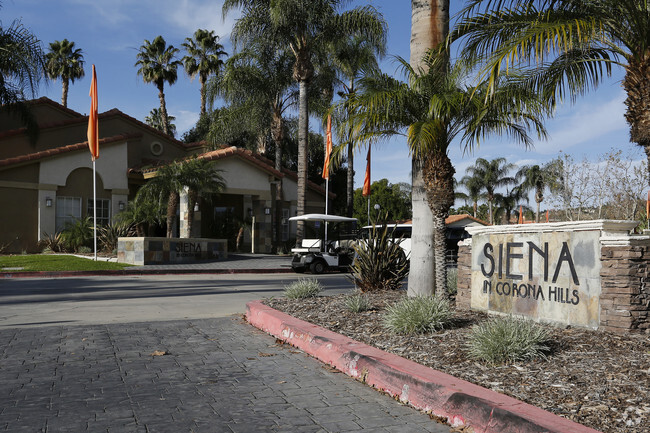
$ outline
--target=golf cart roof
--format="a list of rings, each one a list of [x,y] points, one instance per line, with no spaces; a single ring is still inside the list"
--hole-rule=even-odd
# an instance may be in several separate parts
[[[355,222],[358,220],[355,218],[346,217],[334,215],[318,214],[303,214],[305,215],[295,216],[288,219],[291,221],[311,221],[334,222]]]

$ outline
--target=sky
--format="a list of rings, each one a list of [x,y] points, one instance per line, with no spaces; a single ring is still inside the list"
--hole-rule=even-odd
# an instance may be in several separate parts
[[[221,0],[0,0],[0,21],[5,27],[17,18],[42,41],[46,49],[50,42],[66,38],[82,49],[86,63],[86,76],[69,87],[68,108],[86,114],[90,106],[89,93],[91,64],[96,64],[100,112],[116,108],[142,121],[159,102],[155,85],[143,83],[134,65],[139,47],[159,35],[177,48],[199,28],[214,30],[229,54],[233,51],[229,36],[238,14],[234,13],[222,18]],[[596,90],[578,98],[575,104],[568,103],[559,107],[554,118],[545,123],[550,137],[545,141],[536,140],[532,149],[527,149],[504,138],[494,137],[483,142],[470,154],[463,154],[458,143],[452,143],[450,156],[459,179],[478,157],[489,159],[503,157],[514,164],[542,164],[558,156],[560,151],[572,155],[576,161],[595,158],[615,148],[636,159],[645,159],[642,150],[629,142],[629,129],[624,119],[624,93],[621,86],[622,70],[615,68],[615,73]],[[387,55],[380,64],[384,72],[395,73],[397,68],[394,56],[409,58],[411,8],[407,0],[354,0],[351,5],[372,4],[383,14],[389,27]],[[179,137],[194,125],[199,115],[200,99],[198,79],[191,79],[180,69],[177,84],[165,87],[168,112],[175,117]],[[400,136],[377,145],[372,161],[372,181],[387,178],[391,183],[410,182],[411,165],[405,138]],[[57,102],[61,101],[61,82],[42,84],[36,97],[46,96]],[[355,158],[355,187],[362,187],[365,168],[365,150]],[[457,14],[462,5],[462,0],[451,0],[451,15]],[[309,127],[318,132],[319,126],[312,120]]]

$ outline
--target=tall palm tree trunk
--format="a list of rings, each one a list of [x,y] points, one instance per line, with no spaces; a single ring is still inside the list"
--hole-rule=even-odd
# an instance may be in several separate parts
[[[65,107],[67,107],[67,102],[69,90],[69,80],[64,78],[62,78],[62,95],[61,104]]]
[[[630,57],[623,82],[623,86],[627,96],[625,101],[626,109],[625,117],[630,127],[630,140],[643,148],[647,156],[648,170],[650,173],[650,81],[646,78],[650,76],[650,56],[647,52],[643,59],[638,59],[635,57]]]
[[[159,84],[158,88],[159,92],[160,110],[162,118],[163,130],[164,134],[169,134],[169,125],[164,92],[164,86]]]
[[[187,192],[188,197],[187,222],[187,231],[188,237],[192,238],[192,229],[194,221],[195,213],[194,209],[196,204],[198,200],[198,193],[190,188]]]
[[[205,85],[207,77],[203,76],[205,75],[201,75],[199,76],[200,88],[200,93],[201,103],[200,112],[200,116],[204,115],[206,111],[206,90]]]
[[[297,195],[297,214],[302,215],[305,213],[307,177],[307,162],[308,140],[308,111],[307,88],[307,80],[299,80],[299,110],[298,133],[298,172]],[[300,244],[304,236],[304,221],[297,221],[296,241]]]
[[[352,143],[349,143],[347,149],[347,186],[346,184],[347,216],[352,218],[354,207],[354,151]],[[352,134],[350,132],[349,136],[350,138]]]
[[[275,221],[274,231],[275,243],[274,248],[276,253],[280,252],[282,243],[282,215],[283,191],[282,178],[279,178],[276,184],[275,191],[275,211],[274,209]],[[284,136],[284,127],[282,117],[280,113],[274,113],[272,121],[271,132],[275,147],[275,169],[280,172],[282,172],[282,143]]]
[[[178,192],[171,192],[168,199],[167,214],[166,221],[167,225],[166,238],[172,238],[174,234],[173,230],[178,206],[179,196]]]
[[[412,205],[413,219],[412,246],[408,284],[408,296],[416,296],[431,295],[435,293],[436,265],[434,258],[434,237],[435,230],[433,214],[427,202],[426,188],[422,172],[422,163],[413,156],[412,165]],[[410,45],[410,63],[416,69],[422,65],[422,60],[428,50],[443,42],[448,33],[449,19],[449,0],[411,0],[412,12],[411,40]]]

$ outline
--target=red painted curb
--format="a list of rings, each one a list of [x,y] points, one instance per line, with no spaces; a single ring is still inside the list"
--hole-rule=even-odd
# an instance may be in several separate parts
[[[505,395],[484,388],[367,345],[307,322],[295,318],[265,305],[258,301],[247,302],[246,319],[254,326],[298,348],[343,372],[418,408],[444,418],[454,427],[471,426],[475,433],[598,433],[598,431],[558,416]]]

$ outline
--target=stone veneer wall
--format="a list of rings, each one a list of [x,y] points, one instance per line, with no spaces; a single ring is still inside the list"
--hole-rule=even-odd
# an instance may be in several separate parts
[[[650,288],[648,284],[650,280],[649,270],[650,258],[650,245],[605,246],[601,248],[601,267],[600,328],[608,331],[623,332],[630,330],[650,330]]]
[[[227,240],[223,239],[191,238],[132,237],[131,237],[118,238],[117,262],[137,265],[142,265],[168,263],[180,263],[204,260],[217,260],[226,259],[228,255],[227,248]]]
[[[601,247],[601,294],[599,298],[600,308],[600,324],[599,329],[614,332],[645,331],[650,330],[650,239],[646,236],[632,236],[625,239],[618,239],[609,246],[606,240]],[[456,308],[462,310],[469,310],[471,306],[471,260],[472,252],[470,239],[468,243],[461,242],[459,247],[458,260],[458,281],[456,303]]]

